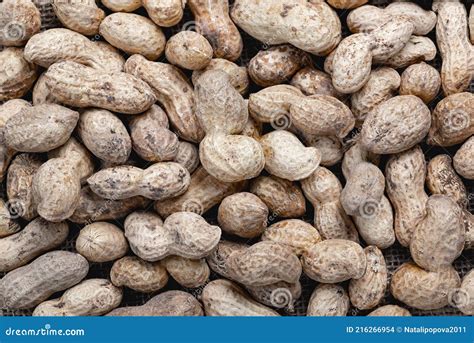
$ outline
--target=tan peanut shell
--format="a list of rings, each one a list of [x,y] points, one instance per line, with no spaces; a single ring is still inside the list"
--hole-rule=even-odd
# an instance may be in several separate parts
[[[155,25],[150,19],[133,13],[114,13],[104,18],[100,25],[99,31],[106,41],[115,47],[129,54],[140,54],[151,60],[157,60],[161,55],[165,48],[166,40],[164,35],[160,28]]]
[[[94,41],[98,49],[104,56],[104,62],[106,66],[106,70],[113,70],[117,69],[118,73],[122,71],[125,63],[125,58],[122,52],[108,43],[104,41]]]
[[[287,283],[281,281],[270,285],[250,287],[246,287],[246,289],[253,298],[264,305],[280,309],[286,309],[290,311],[294,310],[295,303],[301,296],[302,289],[299,281],[293,284]]]
[[[414,34],[419,35],[425,35],[434,29],[436,22],[436,15],[434,12],[425,10],[414,2],[393,2],[383,9],[379,7],[368,5],[362,6],[350,12],[347,18],[347,23],[350,30],[355,33],[360,32],[371,32],[395,15],[401,15],[408,16],[411,21],[414,25]]]
[[[121,72],[125,61],[121,54],[106,43],[102,42],[95,42],[91,41],[82,35],[69,29],[61,28],[54,28],[42,32],[33,36],[28,42],[25,47],[24,54],[26,60],[46,68],[57,62],[68,60],[76,62],[93,68],[111,72]]]
[[[42,164],[33,178],[33,196],[34,200],[37,205],[37,211],[39,215],[47,220],[55,222],[63,221],[72,215],[79,201],[81,185],[81,176],[78,172],[78,167],[80,160],[80,154],[72,154],[72,158],[64,157],[53,158]]]
[[[223,58],[231,61],[235,61],[240,57],[243,47],[242,39],[238,30],[234,23],[229,16],[229,4],[228,0],[188,0],[187,2],[190,9],[194,16],[195,20],[196,31],[208,39],[214,51],[214,57],[219,58]]]
[[[257,121],[265,123],[271,123],[279,129],[284,129],[289,126],[290,122],[290,106],[295,101],[299,101],[299,98],[303,96],[302,92],[297,88],[293,86],[283,84],[283,85],[270,86],[250,95],[248,104],[249,114]],[[285,127],[281,127],[278,123],[282,119],[287,121]]]
[[[180,196],[156,202],[155,209],[163,218],[167,217],[173,213],[183,211],[194,212],[201,215],[207,212],[209,209],[218,204],[227,196],[240,191],[245,187],[246,182],[242,182],[228,183],[220,181],[207,173],[204,168],[200,167],[192,174],[190,184],[186,192]]]
[[[107,313],[119,306],[123,295],[121,289],[116,287],[107,279],[88,279],[69,289],[59,298],[46,301],[38,305],[33,312],[32,316],[99,316]]]
[[[359,141],[347,148],[344,153],[344,157],[342,161],[341,168],[344,177],[349,178],[352,172],[360,163],[365,162],[369,162],[375,165],[378,165],[380,161],[380,156],[369,151],[363,148]]]
[[[37,216],[36,205],[33,196],[33,188],[32,190],[33,177],[43,162],[39,157],[33,154],[19,154],[13,160],[8,169],[6,191],[7,191],[8,199],[10,199],[10,206],[18,215],[27,220],[31,220]]]
[[[364,249],[367,261],[365,273],[360,279],[352,279],[349,284],[349,296],[352,304],[359,309],[371,309],[377,306],[382,300],[385,294],[388,282],[388,274],[385,259],[381,251],[376,246],[369,246]]]
[[[304,134],[303,132],[302,136],[307,146],[313,147],[317,149],[321,152],[321,158],[320,165],[322,166],[329,167],[334,165],[341,161],[343,157],[344,151],[342,144],[339,138],[335,136],[323,136]]]
[[[249,116],[245,125],[241,133],[243,135],[251,137],[257,140],[261,138],[263,130],[263,123],[260,122],[255,120],[251,117]],[[247,107],[249,102],[248,100],[247,100],[246,99]]]
[[[66,143],[73,131],[79,118],[79,113],[62,106],[53,104],[45,104],[36,106],[23,108],[18,114],[9,119],[6,123],[4,130],[5,143],[12,149],[25,152],[46,152],[56,148]]]
[[[351,100],[351,110],[358,124],[363,123],[369,113],[374,110],[377,106],[395,95],[400,85],[400,76],[396,70],[388,67],[380,67],[372,71],[366,84],[357,92],[352,95]]]
[[[249,238],[257,237],[264,231],[267,224],[267,219],[269,212],[268,208],[262,200],[252,193],[244,192],[240,193],[236,193],[223,199],[219,207],[217,220],[223,231],[240,237]]]
[[[356,143],[347,148],[344,154],[344,157],[342,161],[341,168],[343,175],[348,180],[359,164],[364,163],[371,163],[374,165],[378,165],[380,161],[380,156],[371,152],[364,148],[359,142],[354,142]]]
[[[456,153],[453,159],[455,169],[458,174],[467,179],[472,180],[474,179],[474,138],[471,137],[462,145]]]
[[[384,194],[379,202],[371,202],[367,203],[362,216],[356,216],[352,217],[355,224],[360,235],[367,244],[373,245],[381,249],[387,248],[394,244],[395,240],[396,240],[394,228],[394,216],[391,203]]]
[[[166,45],[165,56],[170,63],[185,69],[192,70],[199,70],[205,68],[211,61],[213,54],[213,49],[211,45],[205,37],[198,33],[193,31],[181,31],[169,39]]]
[[[124,256],[128,250],[128,244],[122,231],[115,225],[105,222],[95,222],[82,228],[76,240],[76,250],[91,262],[107,262],[116,260]]]
[[[453,201],[457,203],[461,208],[465,208],[468,204],[468,197],[466,188],[461,179],[456,173],[452,166],[452,160],[450,156],[445,154],[435,156],[429,161],[427,170],[426,183],[429,189],[432,194],[442,194],[451,197]]]
[[[278,0],[270,2],[263,2],[255,0],[237,0],[232,8],[231,15],[234,22],[242,29],[253,37],[269,45],[288,43],[302,50],[318,55],[326,55],[335,48],[341,38],[341,24],[334,10],[324,2],[309,2],[302,0],[293,1],[289,8],[285,1]]]
[[[210,270],[205,259],[191,259],[178,256],[169,256],[163,260],[162,263],[172,278],[182,286],[188,288],[196,288],[204,285],[208,281],[210,274]]]
[[[340,200],[345,212],[349,215],[360,216],[364,217],[371,212],[371,207],[379,203],[384,193],[385,185],[385,177],[379,168],[373,164],[368,162],[362,162],[355,166],[349,175],[345,186],[341,193]]]
[[[152,298],[143,305],[118,308],[108,313],[107,316],[203,316],[204,314],[201,303],[189,293],[177,290],[164,292]]]
[[[306,205],[304,195],[300,188],[296,183],[271,175],[269,176],[260,176],[253,180],[250,187],[250,192],[258,196],[268,207],[271,215],[286,218],[294,218],[302,216],[306,211]]]
[[[28,0],[4,0],[0,5],[0,16],[2,23],[0,27],[0,45],[5,46],[21,46],[25,44],[31,36],[40,31],[41,25],[41,13],[32,1]]]
[[[461,208],[448,196],[435,194],[430,197],[426,204],[426,215],[416,226],[410,242],[410,248],[411,256],[418,265],[428,271],[437,271],[452,264],[456,258],[460,256],[464,247],[465,239],[465,229],[462,217]]]
[[[73,286],[81,281],[87,274],[89,269],[89,265],[86,259],[79,254],[66,251],[54,251],[45,254],[37,258],[27,265],[18,268],[5,275],[0,281],[0,303],[2,308],[21,309],[32,308],[45,300],[58,291],[64,290]]]
[[[455,302],[456,307],[458,307],[464,315],[474,315],[474,272],[472,269],[463,277],[462,282],[460,287],[454,295],[455,299],[452,300]]]
[[[187,79],[179,69],[169,64],[148,61],[143,56],[137,55],[133,55],[127,61],[125,65],[125,71],[147,82],[152,88],[157,100],[162,104],[168,116],[173,128],[180,137],[191,142],[200,142],[204,136],[204,132],[200,126],[194,111],[195,104],[192,87]]]
[[[0,137],[2,145],[4,145],[4,135],[5,125],[8,120],[9,119],[19,114],[25,108],[31,107],[31,103],[25,100],[21,99],[13,99],[5,102],[0,106]]]
[[[291,219],[287,220],[283,220],[273,224],[265,229],[262,235],[262,241],[270,241],[291,247],[296,255],[301,255],[315,244],[322,240],[321,236],[317,230],[310,224],[298,219]]]
[[[350,110],[345,104],[333,97],[325,95],[314,95],[297,100],[290,105],[290,113],[292,124],[298,129],[305,133],[317,135],[332,135],[341,138],[345,137],[353,128],[355,123],[354,117]]]
[[[4,144],[0,144],[0,181],[3,181],[5,174],[10,163],[12,159],[16,152],[14,150],[7,148]]]
[[[394,228],[397,239],[404,247],[408,246],[416,226],[426,214],[426,204],[428,197],[424,190],[424,186],[426,174],[426,164],[424,155],[420,147],[417,146],[409,150],[391,157],[387,163],[385,172],[386,182],[387,194],[394,208],[395,214]]]
[[[304,273],[313,280],[324,283],[336,283],[351,279],[357,279],[362,277],[365,273],[367,261],[364,251],[360,245],[352,241],[339,239],[327,239],[314,245],[304,253],[301,260]]]
[[[2,199],[0,199],[0,238],[6,237],[16,233],[21,230],[21,226],[16,222],[10,212],[8,204]]]
[[[230,255],[226,265],[231,279],[235,280],[247,286],[261,286],[283,281],[290,283],[294,283],[298,281],[301,274],[301,265],[299,260],[290,247],[269,241],[263,241],[253,245],[247,249],[235,252]]]
[[[313,95],[326,95],[341,99],[343,95],[336,91],[332,83],[331,76],[324,72],[318,70],[311,67],[305,67],[296,72],[292,78],[290,84],[295,87],[301,90],[306,96]]]
[[[33,105],[48,104],[55,103],[59,103],[59,102],[54,96],[46,84],[46,77],[44,72],[43,74],[41,74],[33,88],[32,95],[32,99]]]
[[[474,44],[474,12],[471,6],[471,10],[469,16],[469,27],[470,31],[471,43]]]
[[[334,86],[337,91],[344,94],[354,93],[360,90],[367,82],[370,76],[372,62],[371,43],[370,37],[361,33],[351,35],[340,42],[338,46],[326,60],[325,65],[325,71],[331,74]]]
[[[474,134],[474,94],[466,92],[455,94],[446,97],[439,102],[433,112],[432,117],[432,123],[427,142],[431,145],[437,145],[445,147],[461,143]]]
[[[130,212],[136,209],[145,207],[148,203],[148,200],[140,196],[131,197],[123,200],[119,199],[115,200],[102,198],[97,195],[91,190],[89,186],[86,186],[81,189],[78,203],[72,216],[68,219],[73,222],[78,223],[91,223],[97,221],[103,221],[117,219],[124,217]]]
[[[466,240],[465,243],[465,247],[464,247],[466,250],[474,248],[474,214],[473,214],[466,210],[463,210],[462,215],[462,217],[465,229],[465,236]]]
[[[210,225],[200,216],[191,212],[177,212],[169,216],[164,222],[155,214],[147,212],[134,212],[127,217],[124,224],[125,230],[125,234],[132,250],[136,255],[147,261],[153,262],[164,258],[170,255],[176,255],[187,258],[195,259],[199,259],[209,255],[219,242],[221,234],[221,230],[219,227]]]
[[[413,23],[406,16],[398,15],[393,17],[371,32],[365,34],[361,33],[352,35],[344,39],[336,49],[332,63],[332,75],[334,87],[339,91],[346,94],[355,92],[361,89],[367,82],[370,76],[372,62],[376,63],[386,60],[398,53],[405,45],[409,40],[414,29]]]
[[[250,61],[248,67],[248,72],[251,79],[259,86],[266,87],[283,83],[288,80],[300,69],[304,66],[311,63],[309,55],[302,51],[288,44],[276,46],[258,52]]]
[[[85,184],[88,177],[94,173],[95,167],[94,161],[90,152],[80,143],[73,137],[71,136],[69,140],[65,144],[58,148],[48,152],[48,157],[51,158],[63,157],[66,158],[74,159],[76,163],[76,168],[81,180],[81,184]]]
[[[442,88],[446,96],[453,94],[462,92],[467,90],[474,76],[474,69],[472,61],[474,57],[474,48],[469,39],[467,15],[466,7],[461,2],[455,1],[434,1],[433,5],[433,9],[437,14],[436,38],[442,59],[441,77],[442,81]]]
[[[179,23],[183,16],[183,11],[186,1],[184,0],[142,0],[142,3],[147,12],[148,16],[159,26],[164,27],[170,27]]]
[[[332,6],[339,9],[350,9],[358,7],[363,5],[369,1],[367,0],[328,0],[327,2]]]
[[[110,271],[110,278],[113,284],[118,287],[126,287],[134,290],[138,292],[148,293],[155,292],[165,287],[169,279],[168,274],[164,266],[159,262],[155,262],[151,263],[134,256],[127,256],[115,261]]]
[[[244,99],[241,95],[231,84],[229,75],[223,71],[217,70],[213,70],[205,72],[201,75],[195,84],[196,115],[204,131],[209,134],[218,132],[228,134],[239,134],[243,129],[248,119],[248,107]]]
[[[142,5],[142,1],[140,0],[101,0],[101,3],[109,9],[113,11],[114,12],[132,12],[141,7]]]
[[[225,59],[219,58],[213,58],[205,68],[201,70],[197,70],[193,71],[192,78],[193,85],[195,84],[201,75],[207,71],[212,70],[219,70],[223,71],[229,75],[231,84],[239,93],[244,94],[247,92],[249,85],[249,77],[247,71],[247,69]]]
[[[68,1],[62,0],[52,0],[52,6],[57,17],[65,27],[85,35],[93,35],[99,33],[99,26],[105,15],[104,11],[97,7],[95,0]]]
[[[228,264],[229,258],[234,252],[238,251],[242,251],[248,248],[249,246],[241,243],[237,243],[232,241],[221,240],[217,245],[215,249],[205,258],[211,270],[220,275],[228,279],[232,279],[229,272]]]
[[[323,69],[325,73],[329,75],[331,78],[331,85],[332,83],[333,64],[333,63],[336,50],[334,50],[328,55],[327,55],[324,61]],[[340,93],[343,97],[345,95],[341,93]]]
[[[310,147],[305,147],[298,138],[298,137],[288,131],[282,130],[277,130],[262,136],[260,141],[265,157],[265,168],[269,173],[278,177],[292,181],[300,180],[309,176],[319,165],[321,158],[321,154],[316,148]]]
[[[4,48],[0,53],[0,101],[6,101],[12,99],[23,97],[31,88],[37,77],[37,73],[36,66],[26,60],[23,55],[23,49],[11,47],[9,48]]]
[[[184,193],[188,187],[190,182],[190,176],[188,171],[178,163],[172,162],[161,162],[152,165],[145,170],[129,165],[125,165],[103,169],[91,176],[88,180],[88,184],[93,192],[102,197],[113,200],[124,199],[140,195],[153,200],[160,200],[180,195]]]
[[[104,161],[114,164],[121,164],[126,162],[131,152],[132,146],[130,137],[125,126],[117,116],[107,110],[97,109],[87,109],[81,113],[78,124],[77,132],[85,146],[97,157]]]
[[[180,143],[176,134],[171,131],[166,126],[162,125],[161,118],[163,117],[167,118],[166,114],[158,105],[154,105],[142,115],[133,118],[129,125],[131,133],[130,135],[132,140],[133,150],[139,154],[141,158],[151,162],[174,161],[179,151]]]
[[[418,97],[410,95],[392,97],[375,108],[367,117],[362,127],[360,135],[360,142],[365,149],[377,154],[390,154],[402,152],[411,148],[423,140],[430,128],[431,122],[431,114],[429,108]]]
[[[369,313],[367,316],[386,316],[390,317],[397,316],[411,316],[411,314],[408,310],[401,307],[397,305],[384,305]]]
[[[29,223],[22,231],[7,237],[0,239],[0,246],[2,250],[2,254],[0,258],[0,272],[6,272],[15,269],[24,265],[43,253],[56,248],[65,241],[69,232],[68,225],[64,222],[56,223],[52,223],[38,217]]]
[[[223,182],[237,182],[257,177],[263,169],[265,164],[264,148],[254,139],[250,137],[241,135],[227,135],[221,132],[207,134],[200,144],[199,154],[202,165],[210,175]]]
[[[435,44],[430,38],[421,36],[411,36],[407,43],[405,45],[399,52],[392,56],[388,58],[384,59],[379,62],[396,69],[404,68],[416,63],[424,61],[430,61],[434,60],[437,54],[437,49]]]
[[[204,289],[202,295],[202,299],[206,316],[280,316],[277,312],[251,299],[249,295],[236,284],[230,281],[221,279],[210,282]]]
[[[441,85],[441,79],[438,71],[433,67],[423,62],[411,65],[402,73],[400,87],[400,95],[414,95],[419,97],[426,103],[428,103],[434,99],[438,93]]]
[[[177,152],[173,160],[178,163],[185,167],[189,172],[189,173],[193,173],[198,167],[200,163],[199,156],[199,151],[197,147],[193,144],[185,141],[178,141],[178,147]]]
[[[349,296],[346,291],[342,286],[335,284],[319,284],[314,290],[310,298],[307,310],[307,316],[346,316],[349,310],[350,304]]]
[[[414,24],[409,18],[404,15],[395,15],[388,21],[383,24],[378,28],[369,34],[368,35],[373,42],[372,49],[373,62],[380,63],[394,56],[402,50],[409,41],[414,30]]]
[[[301,182],[303,191],[307,199],[311,202],[315,209],[314,214],[314,225],[321,235],[323,239],[344,239],[354,241],[358,241],[358,234],[351,219],[345,212],[340,201],[340,196],[342,189],[342,185],[336,176],[329,170],[323,167],[318,167],[313,174]]]
[[[461,280],[455,269],[451,266],[446,267],[436,272],[427,271],[411,263],[405,263],[396,270],[392,277],[390,287],[391,294],[398,300],[413,308],[424,310],[438,309],[448,305],[449,301],[449,295],[461,285]]]
[[[360,209],[360,213],[352,217],[359,233],[366,243],[370,245],[374,245],[381,249],[384,249],[392,245],[395,241],[395,233],[393,227],[393,211],[390,202],[382,193],[380,200],[368,199]],[[345,152],[341,167],[343,175],[348,179],[352,178],[352,174],[362,163],[362,170],[364,170],[363,166],[369,164],[373,165],[378,164],[379,160],[378,156],[371,153],[361,147],[360,143],[356,143]]]
[[[148,109],[156,100],[152,90],[145,82],[127,73],[115,73],[111,74],[98,70],[70,61],[66,61],[53,64],[44,74],[46,86],[54,94],[54,98],[67,105],[75,107],[97,107],[121,113],[132,114],[140,113]],[[83,93],[86,88],[88,93]]]

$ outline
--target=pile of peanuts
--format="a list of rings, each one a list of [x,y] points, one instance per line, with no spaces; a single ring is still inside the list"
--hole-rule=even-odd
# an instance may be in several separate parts
[[[474,217],[469,205],[474,169],[474,9],[457,0],[434,0],[430,9],[407,1],[376,7],[363,0],[220,0],[75,0],[48,0],[62,27],[41,30],[41,13],[31,0],[3,0],[0,7],[0,173],[6,194],[0,201],[0,309],[5,311],[30,310],[34,316],[277,316],[287,313],[302,294],[302,277],[316,281],[306,311],[308,316],[346,316],[352,307],[374,316],[410,316],[412,310],[435,310],[450,306],[467,315],[474,315],[474,270],[461,277],[452,265],[467,250],[474,249]],[[395,244],[409,249],[411,260],[389,274],[384,251]],[[242,66],[245,34],[262,43],[263,48]],[[124,289],[151,295],[141,306],[124,306]],[[89,271],[98,263],[108,263],[107,278],[92,278]],[[448,152],[428,157],[425,152],[432,148]],[[190,11],[195,20],[183,23],[184,13]],[[63,248],[72,235],[74,252]],[[431,66],[440,55],[441,69]]]

